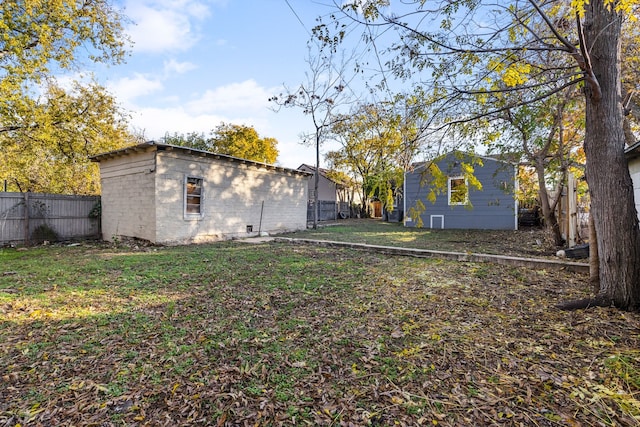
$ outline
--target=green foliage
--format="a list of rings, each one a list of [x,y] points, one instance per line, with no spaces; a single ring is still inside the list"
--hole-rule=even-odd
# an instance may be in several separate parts
[[[631,351],[625,354],[613,355],[604,360],[604,365],[609,371],[620,379],[623,384],[632,386],[633,388],[640,389],[640,355],[638,351]]]
[[[515,109],[554,95],[566,88],[584,86],[584,64],[589,61],[587,49],[581,51],[576,47],[579,31],[575,17],[586,2],[581,0],[568,3],[553,2],[538,6],[530,2],[502,2],[498,4],[481,1],[456,0],[434,8],[426,2],[399,2],[390,7],[387,1],[367,1],[366,6],[358,2],[342,6],[342,14],[333,15],[336,31],[341,31],[358,34],[355,27],[360,24],[363,29],[362,37],[378,54],[377,62],[385,65],[385,70],[378,70],[383,78],[381,85],[386,88],[391,76],[410,81],[434,138],[451,137],[458,146],[472,139],[474,143],[490,140],[496,136],[495,119]],[[640,117],[637,99],[638,87],[638,28],[632,6],[638,4],[637,0],[616,2],[615,10],[625,15],[623,33],[623,85],[629,101],[628,117],[637,136]],[[324,33],[320,40],[332,39],[329,25],[323,24]],[[371,67],[365,61],[355,66],[363,71]],[[444,134],[455,128],[460,133],[455,136]],[[399,32],[397,37],[387,36],[392,30]],[[478,25],[477,16],[482,16],[483,27]],[[574,118],[578,124],[582,121],[578,113]]]
[[[66,90],[52,76],[69,70],[75,72],[84,61],[118,64],[123,61],[128,40],[123,31],[124,16],[107,1],[49,0],[38,1],[18,0],[0,2],[0,100],[0,180],[7,180],[14,190],[82,194],[95,194],[99,192],[98,166],[89,162],[86,156],[117,148],[131,143],[126,132],[126,118],[113,98],[101,87],[94,83],[82,84],[75,82]]]
[[[446,193],[448,184],[447,176],[438,166],[435,161],[429,163],[427,167],[421,172],[420,181],[420,187],[426,187],[430,190],[427,195],[427,200],[433,204],[436,200],[437,196],[443,193]]]
[[[326,157],[333,168],[346,171],[358,181],[362,183],[362,199],[365,206],[369,199],[376,198],[382,202],[386,210],[392,211],[395,197],[401,194],[404,178],[404,172],[409,166],[420,149],[421,143],[418,125],[421,117],[415,106],[415,99],[408,97],[398,96],[395,100],[373,104],[364,103],[357,106],[351,113],[338,116],[332,128],[333,133],[341,145],[340,149],[329,152]]]
[[[207,138],[204,133],[190,132],[192,133],[183,134],[175,133],[173,134],[165,133],[165,135],[162,139],[163,143],[172,145],[188,147],[204,151],[210,151],[210,146]]]
[[[73,69],[78,63],[78,55],[85,51],[89,61],[117,64],[123,61],[129,40],[123,30],[124,15],[106,0],[85,1],[71,0],[13,0],[0,3],[0,35],[0,51],[2,59],[0,66],[2,71],[3,89],[12,84],[17,89],[22,82],[31,81],[38,82],[51,75],[51,70],[54,66],[64,69]]]
[[[171,135],[167,133],[163,139],[163,143],[174,145],[189,147],[204,151],[208,151],[254,161],[272,164],[276,162],[278,154],[277,146],[278,142],[276,139],[267,137],[263,138],[259,137],[257,131],[251,126],[222,123],[210,133],[209,139],[202,133],[195,133],[181,134],[175,133]]]
[[[275,163],[278,155],[277,144],[277,140],[269,137],[261,138],[253,127],[231,124],[222,123],[213,130],[211,145],[214,152],[266,163]]]
[[[101,200],[97,200],[88,215],[89,218],[97,219],[101,219],[102,211]]]
[[[98,164],[89,161],[89,156],[123,147],[134,143],[127,130],[127,122],[115,99],[100,86],[94,83],[84,86],[76,82],[71,90],[65,90],[51,81],[46,88],[46,92],[37,100],[25,98],[5,103],[6,113],[20,119],[0,133],[0,179],[5,179],[18,191],[76,194],[99,194],[100,188]]]
[[[422,214],[426,211],[426,207],[422,201],[422,200],[417,199],[415,205],[410,207],[408,213],[408,217],[416,224],[416,228],[420,228],[424,227],[424,223],[422,219]]]
[[[380,170],[366,179],[365,186],[369,198],[375,198],[381,201],[383,206],[387,211],[392,212],[394,203],[396,196],[402,195],[402,190],[404,179],[404,170],[398,167],[388,167],[390,168]]]

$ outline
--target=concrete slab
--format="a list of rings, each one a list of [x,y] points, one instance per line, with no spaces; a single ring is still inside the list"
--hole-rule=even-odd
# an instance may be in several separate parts
[[[275,240],[275,238],[274,237],[266,236],[262,236],[258,237],[252,237],[238,240],[240,241],[240,242],[252,244],[257,244],[271,242]]]
[[[305,244],[312,244],[330,247],[345,247],[355,249],[366,250],[388,254],[419,257],[432,257],[472,262],[487,262],[506,265],[518,266],[541,269],[547,269],[566,270],[581,273],[589,273],[589,265],[585,263],[572,262],[557,260],[552,260],[533,258],[523,258],[488,254],[452,252],[431,250],[396,247],[351,243],[330,241],[277,237],[276,240],[287,241],[292,243]]]

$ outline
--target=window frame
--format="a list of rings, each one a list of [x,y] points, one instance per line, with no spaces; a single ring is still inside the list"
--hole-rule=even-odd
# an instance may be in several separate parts
[[[448,178],[448,204],[451,206],[463,205],[467,205],[469,201],[469,192],[468,183],[467,179],[463,176],[452,176]],[[465,188],[464,199],[462,202],[456,202],[452,201],[452,181],[459,181],[463,181],[464,187]]]
[[[197,176],[185,175],[183,186],[183,213],[185,219],[201,219],[204,215],[203,203],[204,201],[204,178]],[[188,202],[189,198],[199,198],[199,202],[196,206],[198,207],[198,212],[189,212],[189,204]],[[200,184],[200,190],[199,194],[189,193],[189,184],[191,180],[195,181],[195,185]],[[191,204],[192,206],[195,204]]]
[[[394,209],[398,208],[400,205],[402,201],[402,196],[400,192],[394,192],[393,199],[393,203],[392,205]]]

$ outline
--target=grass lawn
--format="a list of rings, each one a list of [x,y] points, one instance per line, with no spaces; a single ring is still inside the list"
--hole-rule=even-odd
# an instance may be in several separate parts
[[[640,365],[639,314],[599,308],[564,313],[553,308],[554,303],[587,295],[586,277],[577,274],[430,259],[401,257],[276,242],[254,245],[236,241],[188,247],[110,247],[99,245],[36,248],[23,251],[0,249],[0,426],[240,425],[255,426],[298,425],[401,425],[616,426],[640,424]]]

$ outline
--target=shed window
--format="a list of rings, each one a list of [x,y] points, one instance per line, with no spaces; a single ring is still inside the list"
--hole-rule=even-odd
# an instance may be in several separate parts
[[[203,182],[202,178],[187,177],[185,181],[185,214],[189,216],[202,216],[202,210]]]
[[[450,177],[448,181],[449,185],[448,184],[449,205],[464,205],[468,203],[468,189],[466,181],[464,177]]]

